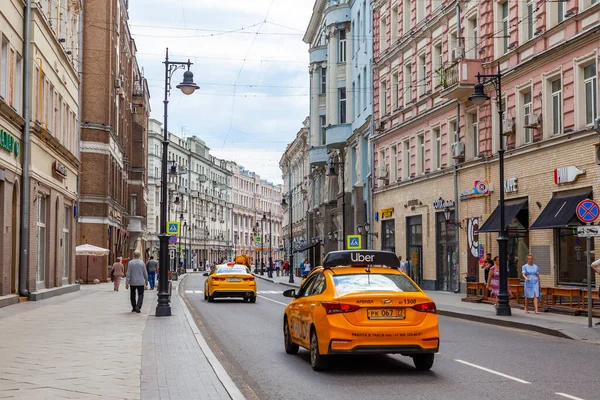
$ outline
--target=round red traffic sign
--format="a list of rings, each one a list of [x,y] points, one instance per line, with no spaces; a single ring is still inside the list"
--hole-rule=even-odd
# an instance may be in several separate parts
[[[578,204],[576,208],[576,214],[579,220],[584,223],[591,223],[597,220],[600,214],[600,206],[593,200],[589,199],[585,199]]]

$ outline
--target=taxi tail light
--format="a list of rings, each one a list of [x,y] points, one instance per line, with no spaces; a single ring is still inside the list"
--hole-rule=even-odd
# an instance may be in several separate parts
[[[416,311],[432,313],[436,313],[436,304],[433,302],[428,302],[426,303],[418,304],[413,307]]]
[[[226,278],[220,277],[213,277],[212,279],[215,281],[225,281]]]
[[[354,304],[347,304],[332,302],[323,302],[322,305],[325,309],[327,314],[331,314],[344,313],[353,312],[358,310],[362,307]]]
[[[244,282],[245,281],[253,281],[256,279],[253,277],[248,277],[246,278],[242,278]]]

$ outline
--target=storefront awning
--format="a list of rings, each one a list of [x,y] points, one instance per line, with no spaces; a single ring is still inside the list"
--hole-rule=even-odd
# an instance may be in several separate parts
[[[318,245],[320,245],[320,242],[316,242],[318,243],[314,243],[308,244],[301,248],[293,251],[293,253],[296,253],[303,252],[310,249],[315,247]]]
[[[531,226],[530,229],[542,229],[563,228],[568,226],[570,221],[575,217],[576,209],[579,202],[589,197],[592,191],[590,188],[574,191],[562,192],[557,194],[553,197],[537,219]]]
[[[504,208],[505,214],[505,229],[509,229],[508,228],[511,222],[517,215],[527,204],[528,200],[526,199],[514,199],[512,200],[505,200]],[[498,206],[493,212],[483,225],[479,228],[479,232],[500,232],[500,207]]]

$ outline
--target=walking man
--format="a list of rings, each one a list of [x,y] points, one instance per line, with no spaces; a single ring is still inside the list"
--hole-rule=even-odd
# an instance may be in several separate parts
[[[154,290],[155,284],[156,270],[157,272],[158,263],[154,258],[152,255],[147,263],[148,278],[150,289],[150,290]]]
[[[143,302],[144,293],[144,289],[148,284],[148,274],[144,264],[140,259],[140,251],[136,250],[134,253],[134,259],[129,262],[126,278],[126,289],[130,289],[130,297],[132,308],[132,312],[140,313]],[[136,300],[136,291],[137,293],[137,303]]]

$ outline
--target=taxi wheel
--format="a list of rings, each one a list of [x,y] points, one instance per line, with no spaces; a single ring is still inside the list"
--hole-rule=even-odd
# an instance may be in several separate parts
[[[204,294],[204,300],[208,300],[207,292],[205,289]]]
[[[249,302],[252,303],[256,303],[256,296],[252,296],[249,298]]]
[[[214,296],[208,295],[207,298],[208,302],[210,303],[214,302]]]
[[[416,369],[422,371],[427,371],[431,369],[433,365],[434,361],[434,354],[421,354],[413,356],[413,361]]]
[[[299,350],[299,345],[296,344],[292,341],[288,323],[287,318],[288,317],[284,317],[284,328],[283,326],[284,334],[284,344],[285,350],[287,354],[297,354]]]
[[[316,332],[314,328],[311,330],[310,343],[310,347],[311,365],[314,371],[324,371],[327,367],[327,361],[326,356],[320,354],[318,346],[318,340]]]

